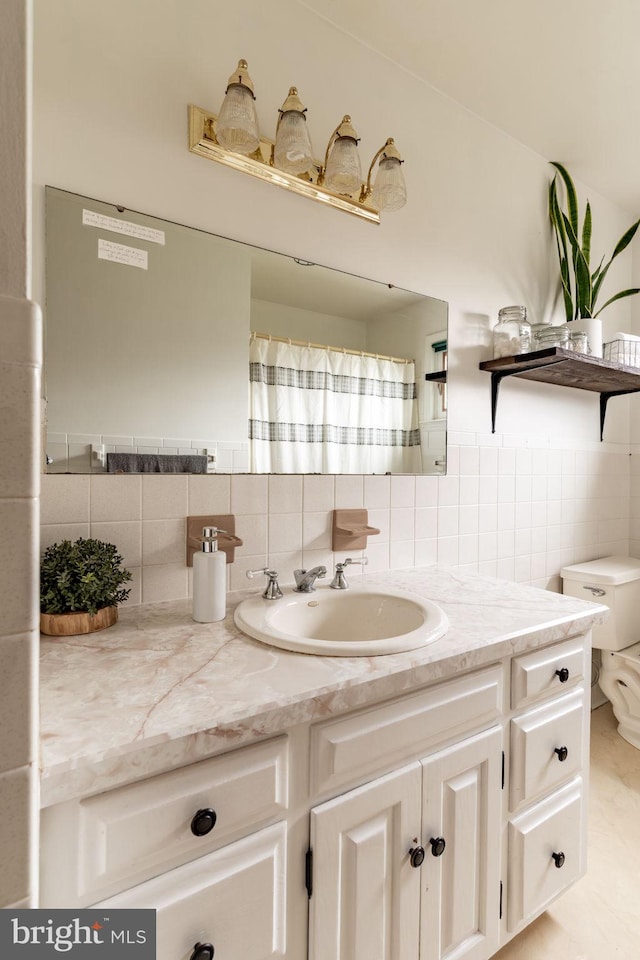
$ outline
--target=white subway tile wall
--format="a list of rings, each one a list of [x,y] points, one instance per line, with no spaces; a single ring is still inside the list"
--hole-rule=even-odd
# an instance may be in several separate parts
[[[293,583],[293,568],[324,563],[330,570],[342,557],[331,552],[331,511],[336,507],[367,507],[370,523],[381,530],[358,555],[368,556],[368,570],[379,571],[437,562],[559,591],[561,566],[611,553],[627,553],[640,546],[640,508],[640,458],[610,445],[591,450],[563,450],[546,447],[497,446],[493,438],[477,438],[481,445],[471,446],[472,435],[462,434],[463,444],[449,446],[449,469],[446,477],[378,476],[99,476],[44,476],[42,495],[42,548],[58,539],[92,535],[116,543],[134,577],[129,604],[188,597],[191,587],[190,570],[184,565],[185,516],[221,512],[235,513],[237,534],[244,540],[227,572],[230,590],[247,589],[246,569],[272,566],[279,570],[282,583]],[[363,571],[353,567],[352,577]]]
[[[182,438],[136,437],[78,434],[49,431],[47,435],[45,444],[48,461],[48,472],[52,474],[64,474],[69,470],[81,473],[104,474],[106,470],[105,454],[110,452],[160,454],[207,454],[210,458],[210,473],[237,473],[247,470],[249,456],[248,441],[244,440],[220,442],[214,440]]]

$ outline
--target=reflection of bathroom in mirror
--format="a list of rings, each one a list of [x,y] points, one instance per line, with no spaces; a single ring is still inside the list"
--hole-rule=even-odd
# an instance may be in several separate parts
[[[46,452],[48,472],[387,473],[443,474],[446,468],[446,393],[447,303],[378,282],[364,279],[47,186],[46,191],[45,385],[47,432]]]

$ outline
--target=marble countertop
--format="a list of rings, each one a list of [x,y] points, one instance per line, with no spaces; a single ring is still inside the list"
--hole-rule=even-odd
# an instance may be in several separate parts
[[[433,681],[580,633],[606,617],[606,607],[526,586],[436,566],[365,575],[360,582],[410,591],[439,603],[449,619],[449,630],[443,639],[416,651],[376,657],[325,657],[286,652],[245,637],[233,623],[233,612],[239,601],[256,594],[256,589],[229,594],[226,620],[211,624],[194,623],[189,600],[123,608],[116,626],[89,636],[52,639],[41,637],[41,802],[43,806],[99,791],[202,758],[261,737],[276,734],[292,726],[387,698]]]

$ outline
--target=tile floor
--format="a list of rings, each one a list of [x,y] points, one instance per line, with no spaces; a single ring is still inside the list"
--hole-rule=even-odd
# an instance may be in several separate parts
[[[592,712],[591,743],[591,786],[589,820],[589,854],[587,874],[546,912],[498,953],[493,960],[640,960],[640,752],[619,737],[610,706],[606,704]]]

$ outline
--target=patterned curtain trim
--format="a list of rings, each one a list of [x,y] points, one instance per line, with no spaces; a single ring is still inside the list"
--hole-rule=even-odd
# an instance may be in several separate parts
[[[287,423],[249,419],[249,439],[279,442],[332,443],[345,445],[403,447],[420,446],[420,434],[419,429],[404,430],[400,429],[388,429],[369,427],[343,427],[326,424]]]
[[[324,371],[298,370],[287,367],[273,366],[251,361],[250,366],[250,382],[312,390],[324,390],[336,393],[409,400],[416,399],[416,382],[408,383],[334,374]]]

